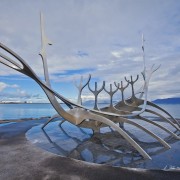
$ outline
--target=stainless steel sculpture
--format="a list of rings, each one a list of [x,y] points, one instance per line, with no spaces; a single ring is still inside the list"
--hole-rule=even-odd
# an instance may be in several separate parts
[[[34,72],[28,64],[18,55],[10,49],[4,45],[0,43],[0,48],[17,60],[15,61],[2,53],[0,53],[0,62],[5,65],[21,73],[26,75],[37,82],[44,91],[53,107],[57,112],[57,114],[50,118],[42,127],[43,128],[56,117],[61,117],[73,124],[77,126],[82,127],[90,128],[97,132],[103,127],[111,127],[124,137],[145,159],[151,159],[151,157],[136,143],[134,139],[130,137],[123,128],[123,124],[126,123],[131,124],[142,130],[147,133],[158,141],[162,145],[166,148],[170,148],[169,144],[167,143],[161,138],[146,128],[137,123],[136,124],[136,119],[140,119],[158,127],[171,135],[176,139],[180,139],[175,133],[155,122],[143,117],[143,112],[148,112],[154,114],[158,116],[163,120],[172,125],[176,130],[180,131],[180,126],[177,120],[173,118],[170,114],[160,107],[148,101],[147,97],[149,82],[152,75],[159,67],[155,68],[154,65],[148,70],[145,63],[144,49],[144,45],[142,46],[143,50],[144,68],[142,74],[144,79],[144,83],[140,91],[135,92],[134,87],[135,82],[138,80],[139,76],[138,75],[134,81],[132,75],[129,81],[125,76],[127,83],[124,87],[122,80],[120,83],[115,82],[115,91],[112,90],[112,84],[110,84],[110,90],[108,91],[105,86],[105,82],[103,82],[102,87],[97,91],[97,83],[95,83],[95,90],[92,90],[89,83],[90,83],[91,76],[90,75],[86,83],[82,86],[82,77],[80,84],[76,86],[79,92],[78,99],[77,103],[72,102],[55,91],[51,87],[48,70],[47,64],[46,49],[46,45],[51,44],[48,40],[45,34],[43,23],[43,16],[41,13],[41,34],[42,46],[41,50],[40,55],[42,59],[44,72],[45,82],[39,79],[38,75]],[[82,91],[86,85],[95,96],[94,109],[90,109],[82,105],[82,101],[81,96]],[[110,106],[100,109],[98,107],[98,96],[103,90],[109,95],[110,99]],[[119,89],[123,98],[115,105],[113,105],[112,100],[113,96]],[[148,109],[148,106],[151,106],[155,108],[160,110],[168,115],[172,119],[168,119],[155,111]],[[124,91],[129,85],[131,86],[132,94],[130,98],[126,99],[124,97]],[[69,108],[69,110],[65,111],[59,103],[58,104],[57,98],[66,104]],[[139,98],[137,98],[137,94],[139,94]],[[144,99],[141,98],[144,96]],[[142,105],[142,107],[138,106]]]

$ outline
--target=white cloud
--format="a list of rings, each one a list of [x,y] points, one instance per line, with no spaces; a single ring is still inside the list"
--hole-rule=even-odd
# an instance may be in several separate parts
[[[0,92],[4,90],[7,86],[7,84],[2,82],[0,82]]]
[[[116,57],[119,58],[123,56],[124,55],[126,55],[131,54],[135,52],[135,49],[131,47],[124,47],[126,48],[122,48],[118,51],[112,51],[111,54]]]
[[[12,85],[2,82],[0,82],[0,92],[1,92],[7,88],[15,88],[15,89],[19,87],[17,84],[12,84]]]
[[[118,81],[131,74],[135,75],[140,73],[142,69],[141,32],[145,33],[145,47],[146,61],[148,65],[155,64],[162,64],[161,68],[154,76],[152,80],[156,85],[151,87],[150,92],[153,97],[161,96],[161,97],[174,95],[178,95],[179,86],[177,82],[179,75],[180,43],[179,18],[180,20],[180,2],[176,0],[167,1],[161,0],[144,1],[140,0],[116,0],[110,1],[106,0],[94,1],[61,0],[63,1],[54,0],[53,3],[48,1],[37,1],[19,0],[18,2],[8,0],[1,1],[0,24],[0,37],[1,41],[11,48],[26,60],[41,78],[43,75],[42,63],[38,54],[40,50],[39,11],[42,10],[45,18],[46,32],[47,36],[55,45],[47,47],[49,71],[53,82],[64,81],[71,81],[81,74],[85,75],[92,72],[94,77],[100,81],[105,80],[109,82]],[[7,76],[20,73],[0,65],[0,75]],[[167,84],[167,79],[172,85],[168,91],[162,91],[160,95],[157,92],[161,85],[165,88],[163,84]],[[78,70],[86,68],[93,69],[93,71],[68,74],[68,70]],[[77,52],[86,52],[80,54],[85,56],[79,56]],[[1,84],[1,90],[7,87]]]

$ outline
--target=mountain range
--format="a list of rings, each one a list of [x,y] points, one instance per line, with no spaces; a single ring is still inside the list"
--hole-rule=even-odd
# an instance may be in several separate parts
[[[180,104],[180,97],[175,97],[173,98],[159,99],[154,100],[153,103],[160,104]]]

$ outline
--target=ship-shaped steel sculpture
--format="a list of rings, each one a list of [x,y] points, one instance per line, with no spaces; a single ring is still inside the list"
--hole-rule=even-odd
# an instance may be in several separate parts
[[[114,84],[115,89],[114,91],[111,83],[108,91],[104,80],[101,88],[97,90],[97,82],[95,82],[95,89],[93,90],[90,86],[91,74],[87,81],[83,84],[82,77],[79,85],[75,84],[79,91],[77,104],[64,97],[59,93],[52,89],[49,77],[47,62],[46,51],[46,45],[51,44],[46,35],[44,29],[44,22],[42,13],[40,14],[41,26],[41,32],[42,48],[40,54],[42,59],[45,79],[45,81],[42,81],[26,61],[22,59],[19,55],[1,43],[0,44],[1,49],[8,53],[10,57],[4,54],[0,52],[0,62],[5,65],[21,73],[26,75],[35,81],[43,90],[47,96],[50,102],[54,108],[57,112],[57,114],[50,118],[42,127],[43,128],[49,124],[55,117],[61,117],[65,120],[77,126],[82,127],[91,128],[95,132],[100,132],[100,128],[105,127],[110,127],[116,131],[125,139],[146,159],[152,159],[135,140],[125,131],[123,127],[124,123],[130,124],[142,130],[147,133],[154,138],[163,146],[168,149],[172,147],[164,140],[153,132],[144,127],[136,122],[136,119],[139,119],[153,125],[158,127],[162,130],[174,137],[176,139],[180,139],[180,138],[176,133],[161,125],[156,122],[149,119],[143,115],[144,111],[158,116],[162,120],[168,123],[176,129],[176,132],[180,132],[180,125],[176,119],[174,118],[166,111],[152,102],[148,101],[147,97],[149,82],[152,75],[160,66],[156,67],[154,65],[148,69],[146,66],[144,52],[144,38],[142,38],[142,42],[143,57],[144,67],[141,73],[144,81],[141,89],[137,93],[134,88],[134,84],[139,80],[139,76],[135,77],[135,78],[131,76],[129,79],[125,76],[125,85],[122,80],[120,83],[116,82]],[[94,108],[90,109],[82,105],[82,101],[81,96],[83,89],[87,86],[94,95],[95,99],[94,104]],[[108,107],[102,108],[100,109],[98,106],[98,95],[104,90],[110,98],[110,103]],[[119,91],[121,92],[121,101],[120,101],[114,105],[112,101],[114,94]],[[131,97],[125,99],[124,92],[129,85],[132,91]],[[57,99],[61,100],[63,102],[68,106],[69,110],[65,110],[59,103]],[[165,117],[156,111],[156,110],[161,111],[166,114],[168,118]],[[12,56],[17,60],[15,61],[10,58]],[[155,110],[149,109],[149,107],[153,107]]]

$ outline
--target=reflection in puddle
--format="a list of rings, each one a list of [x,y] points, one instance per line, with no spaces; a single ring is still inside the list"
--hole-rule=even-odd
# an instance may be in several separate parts
[[[166,166],[180,167],[179,157],[180,151],[180,142],[173,138],[163,131],[157,128],[151,127],[147,127],[147,124],[143,124],[148,128],[164,139],[170,144],[172,148],[168,150],[161,146],[161,144],[147,134],[134,127],[130,125],[125,125],[125,129],[128,134],[152,157],[152,160],[144,160],[140,154],[119,134],[113,131],[109,128],[102,128],[100,133],[93,134],[92,129],[80,128],[67,122],[60,125],[61,120],[50,123],[43,131],[41,128],[42,125],[36,126],[29,130],[26,134],[27,138],[33,143],[42,148],[53,153],[63,156],[90,162],[102,164],[106,164],[114,166],[122,166],[139,168],[156,169],[162,169],[168,167]],[[174,131],[173,127],[167,127],[171,130]],[[167,123],[164,125],[167,126]]]

